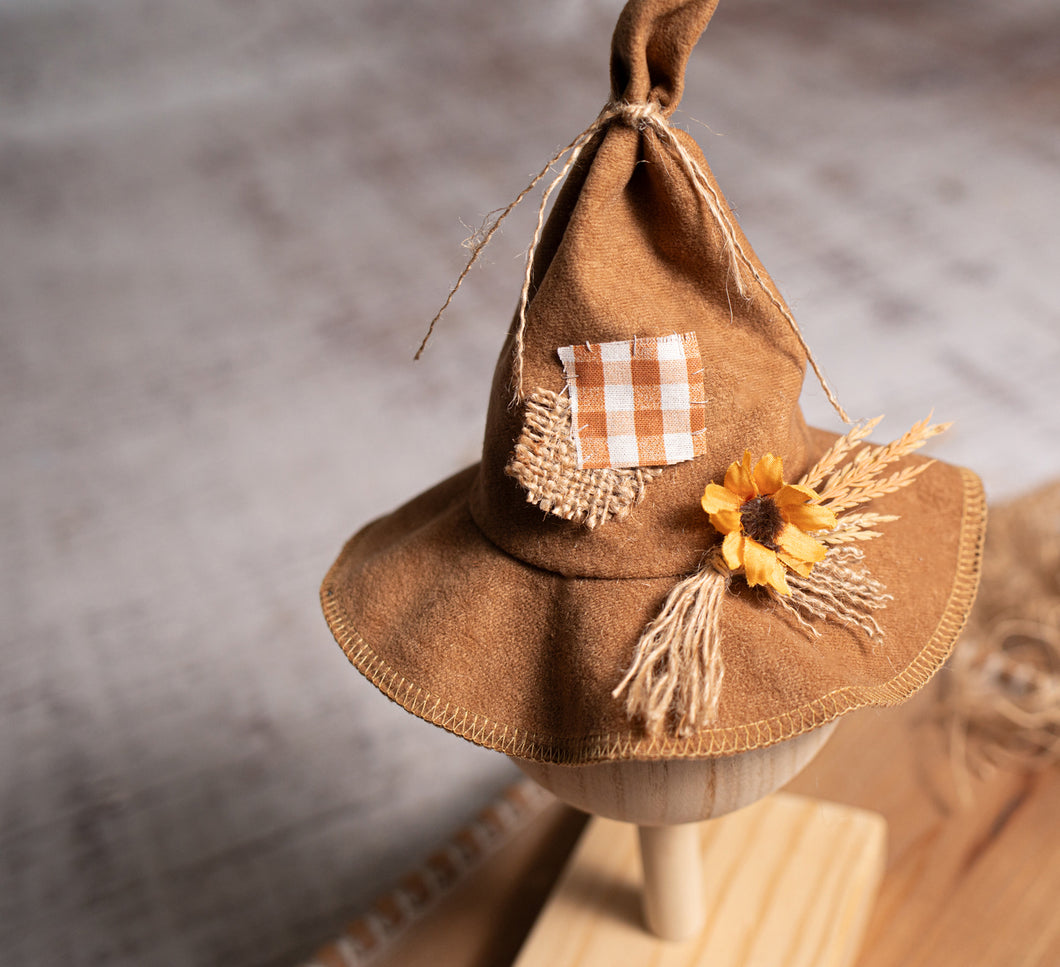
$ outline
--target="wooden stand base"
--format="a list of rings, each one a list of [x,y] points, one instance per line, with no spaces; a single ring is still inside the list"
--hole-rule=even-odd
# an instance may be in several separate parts
[[[698,825],[703,880],[704,928],[687,942],[658,940],[645,929],[641,911],[642,875],[636,826],[598,818],[591,822],[515,963],[515,967],[612,967],[616,964],[650,964],[656,967],[845,967],[853,965],[884,869],[886,822],[874,812],[778,793],[735,813]]]

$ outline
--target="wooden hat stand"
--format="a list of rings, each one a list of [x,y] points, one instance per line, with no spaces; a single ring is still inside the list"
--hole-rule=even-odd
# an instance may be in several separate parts
[[[808,764],[832,734],[834,723],[770,747],[716,759],[613,762],[579,766],[560,766],[515,759],[520,769],[563,801],[594,816],[521,951],[515,967],[616,967],[627,964],[677,967],[849,967],[854,963],[883,872],[886,834],[884,818],[872,812],[775,792]]]

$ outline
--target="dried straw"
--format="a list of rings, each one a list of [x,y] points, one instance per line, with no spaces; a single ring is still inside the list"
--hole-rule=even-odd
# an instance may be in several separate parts
[[[968,797],[967,769],[978,774],[994,766],[1032,768],[1060,764],[1060,480],[1029,495],[992,510],[983,559],[983,573],[978,600],[942,681],[937,714],[949,737],[959,788]]]

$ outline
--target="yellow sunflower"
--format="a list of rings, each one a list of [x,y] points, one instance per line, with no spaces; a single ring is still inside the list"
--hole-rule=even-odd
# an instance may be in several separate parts
[[[782,459],[771,454],[764,455],[753,468],[750,451],[745,451],[742,463],[735,462],[728,468],[723,485],[708,483],[701,502],[713,525],[724,537],[722,552],[726,565],[733,571],[743,566],[749,586],[768,585],[782,595],[791,595],[785,576],[785,567],[805,577],[825,556],[827,548],[808,533],[836,527],[836,516],[831,510],[814,502],[819,496],[811,487],[784,483]]]

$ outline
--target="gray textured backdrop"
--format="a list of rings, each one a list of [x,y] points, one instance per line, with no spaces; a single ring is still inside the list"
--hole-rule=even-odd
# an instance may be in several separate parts
[[[461,264],[464,227],[510,199],[548,156],[591,120],[606,97],[608,43],[619,0],[413,0],[109,0],[0,0],[0,531],[3,634],[0,662],[0,961],[21,964],[281,965],[306,953],[512,776],[506,761],[421,724],[381,698],[349,669],[318,614],[315,588],[343,539],[359,524],[475,458],[491,368],[518,290],[530,212],[511,222],[444,322],[423,363],[408,359]],[[1050,0],[725,0],[692,61],[681,123],[697,135],[749,234],[850,411],[889,416],[880,432],[896,434],[930,410],[959,424],[933,452],[979,469],[993,496],[1012,494],[1059,472],[1060,9]],[[808,383],[806,408],[813,421],[835,426],[822,395]]]

